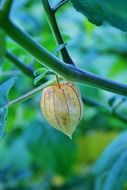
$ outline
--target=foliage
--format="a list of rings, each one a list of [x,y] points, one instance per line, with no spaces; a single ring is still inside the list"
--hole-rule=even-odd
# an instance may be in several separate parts
[[[52,128],[45,120],[41,112],[40,105],[40,100],[42,88],[55,76],[50,74],[50,69],[40,68],[40,62],[35,58],[39,51],[33,51],[34,56],[30,54],[27,50],[21,47],[10,38],[1,29],[0,38],[0,133],[5,137],[0,139],[0,189],[5,190],[9,189],[40,190],[92,190],[126,190],[127,173],[126,169],[127,155],[126,146],[127,140],[127,134],[125,131],[127,127],[127,105],[126,96],[123,96],[104,91],[99,88],[93,88],[94,85],[89,86],[76,83],[83,98],[84,108],[83,117],[75,132],[72,140],[70,140],[64,135]],[[127,34],[110,26],[104,25],[97,27],[89,22],[85,17],[80,14],[68,3],[61,7],[55,16],[61,33],[63,38],[64,43],[58,45],[55,42],[44,13],[41,1],[24,0],[18,1],[14,0],[11,8],[10,19],[20,28],[30,35],[31,39],[38,43],[47,50],[54,54],[62,60],[61,55],[58,53],[65,48],[76,65],[83,70],[95,74],[100,77],[105,77],[121,83],[126,83],[127,79],[127,66],[126,62],[127,56]],[[112,21],[106,17],[107,21],[111,24],[125,30],[124,26],[118,23],[115,14]],[[92,7],[98,2],[105,6],[110,1],[92,1]],[[81,4],[78,0],[79,9],[86,13],[85,3]],[[60,0],[51,0],[51,7],[55,7]],[[104,16],[96,10],[97,18],[100,23],[100,14],[104,22]],[[126,8],[121,2],[121,8],[117,13],[122,14],[122,8]],[[16,58],[12,60],[8,56],[8,52]],[[77,7],[77,1],[72,0]],[[20,101],[15,101],[19,97],[21,97]],[[14,74],[17,79],[15,84]],[[23,96],[27,92],[27,98]],[[109,16],[113,12],[108,12]],[[93,23],[96,17],[93,17]],[[66,72],[65,75],[70,75]],[[106,8],[104,13],[106,15]],[[67,68],[69,66],[64,64]]]
[[[7,115],[7,111],[8,109],[7,104],[8,100],[6,99],[8,99],[8,95],[10,90],[14,84],[15,80],[15,77],[14,77],[12,78],[11,78],[2,84],[0,86],[0,136],[3,136],[4,130],[5,124],[6,126]]]
[[[94,173],[95,176],[96,174],[96,185],[95,189],[98,190],[120,190],[118,189],[124,190],[125,185],[127,180],[127,170],[125,166],[127,161],[127,152],[126,148],[127,138],[127,133],[125,132],[118,137],[118,138],[112,142],[104,152],[95,165],[93,169]]]
[[[100,0],[102,1],[96,0],[71,0],[74,5],[75,8],[86,16],[88,17],[89,21],[97,25],[100,25],[107,22],[108,23],[124,31],[127,31],[127,4],[126,0],[123,0],[122,2],[119,0]]]

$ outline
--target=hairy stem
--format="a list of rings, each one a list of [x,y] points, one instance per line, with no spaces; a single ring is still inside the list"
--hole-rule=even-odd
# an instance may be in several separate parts
[[[25,74],[29,77],[32,78],[34,78],[34,73],[33,75],[34,70],[31,68],[22,63],[16,56],[11,53],[12,52],[7,51],[6,54],[6,58],[12,62],[14,64]]]
[[[0,23],[0,27],[5,31],[8,36],[9,36],[27,51],[36,59],[43,65],[50,68],[51,69],[55,72],[68,80],[69,80],[82,83],[85,84],[91,85],[91,86],[95,87],[122,95],[127,96],[127,85],[104,78],[91,73],[80,69],[74,66],[68,65],[56,57],[51,53],[32,39],[29,35],[20,29],[13,23],[9,20],[6,20],[6,23],[5,21]]]
[[[43,5],[46,15],[48,22],[52,32],[57,44],[60,45],[60,44],[64,44],[63,38],[62,37],[58,26],[56,21],[54,9],[53,11],[52,8],[51,8],[48,0],[42,0]],[[61,54],[63,59],[65,63],[72,64],[74,64],[66,48],[67,47],[63,47],[61,50]]]

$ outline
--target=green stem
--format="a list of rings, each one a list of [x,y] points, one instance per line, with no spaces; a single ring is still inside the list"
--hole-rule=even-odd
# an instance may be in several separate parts
[[[127,100],[125,98],[121,98],[121,99],[116,105],[112,106],[112,111],[115,112],[119,109],[118,108]]]
[[[3,21],[5,22],[1,22],[0,25],[2,28],[6,33],[9,36],[27,51],[41,63],[39,64],[41,64],[48,67],[60,75],[68,80],[69,80],[82,83],[85,84],[91,85],[91,86],[95,87],[122,95],[127,96],[127,85],[104,78],[91,73],[80,69],[74,66],[68,65],[56,57],[51,53],[32,39],[30,36],[20,29],[14,24],[9,20]]]
[[[21,74],[19,70],[14,70],[16,71],[12,70],[14,71],[5,71],[7,72],[3,71],[0,71],[0,77],[7,77],[5,78],[9,77],[12,77],[16,75],[16,76]]]
[[[62,37],[58,26],[56,21],[54,9],[53,11],[52,8],[51,8],[48,0],[42,0],[43,5],[46,15],[48,22],[52,32],[57,44],[60,45],[60,44],[64,44],[64,41]],[[63,47],[61,50],[61,54],[63,59],[65,63],[72,64],[74,64],[66,48],[67,47]]]
[[[126,124],[127,122],[127,118],[121,114],[116,112],[115,113],[111,111],[110,110],[109,108],[102,104],[94,100],[90,99],[86,97],[82,97],[82,99],[83,103],[89,106],[91,106],[96,108],[100,111],[105,114],[105,113],[112,117],[113,117]],[[51,80],[43,84],[31,91],[14,100],[10,101],[6,106],[11,107],[17,104],[17,103],[21,103],[29,99],[35,95],[39,92],[43,90],[46,87],[55,83],[56,81],[56,79],[52,79],[54,80]]]
[[[24,102],[25,101],[29,99],[39,92],[43,90],[41,89],[43,89],[48,86],[56,82],[56,80],[54,79],[52,80],[48,80],[50,81],[46,82],[40,86],[29,92],[16,99],[11,101],[5,106],[10,107],[11,107],[17,104],[18,103]]]
[[[6,54],[6,58],[12,62],[14,64],[25,74],[29,77],[33,79],[34,79],[34,73],[33,75],[34,70],[31,68],[22,63],[16,56],[11,53],[12,52],[7,51]]]
[[[110,107],[103,105],[105,104],[101,104],[101,103],[94,100],[90,99],[86,97],[82,97],[82,99],[83,103],[91,107],[95,107],[97,109],[102,113],[112,117],[124,123],[125,125],[127,122],[127,117],[122,114],[119,113],[115,111],[115,112],[112,110],[108,108]]]
[[[59,9],[66,3],[70,0],[62,0],[58,3],[57,4],[53,9],[54,13],[55,12]]]
[[[3,5],[2,6],[1,13],[3,18],[8,18],[10,13],[13,2],[13,0],[3,0]]]

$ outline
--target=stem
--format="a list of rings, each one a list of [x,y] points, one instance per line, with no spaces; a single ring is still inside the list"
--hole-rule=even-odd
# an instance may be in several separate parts
[[[56,73],[56,79],[59,89],[61,89],[61,85],[60,84],[58,75]]]
[[[39,92],[43,90],[41,89],[43,89],[48,86],[56,82],[56,80],[52,79],[54,80],[48,80],[50,81],[46,82],[40,86],[29,92],[16,99],[11,101],[5,106],[10,107],[11,107],[17,104],[18,103],[20,103],[29,99]]]
[[[33,69],[23,64],[16,56],[11,53],[12,52],[7,51],[6,54],[6,58],[12,62],[14,64],[25,74],[31,78],[34,78],[33,72],[35,71],[31,70]]]
[[[83,103],[91,107],[95,107],[96,108],[104,114],[108,115],[124,123],[125,125],[127,122],[127,117],[124,116],[124,115],[117,112],[113,112],[115,111],[109,109],[109,107],[102,104],[101,103],[91,99],[84,97],[82,97],[82,99]]]
[[[82,96],[82,100],[84,104],[86,104],[91,107],[99,108],[104,108],[105,106],[99,102],[96,101],[92,99]],[[107,108],[106,107],[106,109],[107,109]],[[105,109],[103,109],[103,110],[104,110]]]
[[[2,7],[1,14],[3,18],[8,18],[10,13],[13,2],[13,0],[2,0],[4,1]]]
[[[112,113],[111,115],[124,123],[127,124],[127,117],[122,114],[115,112],[116,113]]]
[[[116,110],[127,100],[124,98],[122,98],[116,105],[112,107],[112,111],[114,112],[118,111]]]
[[[5,71],[7,72],[0,71],[0,77],[11,77],[16,75],[20,75],[21,74],[19,70],[17,71],[13,71],[15,70],[11,71]]]
[[[58,26],[56,21],[54,9],[53,11],[52,8],[51,8],[48,0],[42,0],[43,5],[46,15],[48,22],[54,37],[56,42],[58,45],[63,44],[64,44],[63,38],[62,37]],[[67,51],[66,47],[63,47],[61,50],[61,54],[63,59],[65,63],[72,64],[74,64],[70,56],[69,55],[68,51]]]
[[[104,105],[99,103],[100,102],[98,102],[94,100],[90,100],[92,99],[82,97],[82,99],[83,103],[89,106],[97,108],[98,110],[105,114],[106,113],[110,116],[115,118],[121,121],[126,124],[127,122],[127,118],[121,114],[116,112],[115,113],[112,111],[110,111],[110,109]],[[17,104],[18,103],[24,102],[25,101],[29,99],[35,95],[39,92],[46,87],[55,83],[56,81],[56,79],[52,79],[54,80],[51,80],[45,83],[31,91],[27,93],[16,99],[9,102],[6,106],[11,107]]]
[[[6,23],[5,21],[0,23],[0,25],[2,28],[7,34],[9,36],[21,46],[26,50],[34,57],[43,65],[48,67],[53,70],[60,75],[68,80],[69,80],[82,83],[85,84],[91,85],[91,86],[95,87],[122,95],[127,96],[127,85],[104,78],[91,73],[80,69],[74,66],[71,66],[66,64],[62,61],[56,57],[51,53],[32,39],[30,36],[20,29],[14,24],[9,20],[6,20]]]
[[[55,12],[59,9],[66,3],[70,0],[62,0],[58,3],[57,4],[53,9],[54,13]]]

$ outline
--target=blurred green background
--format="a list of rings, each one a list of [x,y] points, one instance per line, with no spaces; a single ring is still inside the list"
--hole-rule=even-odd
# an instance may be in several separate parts
[[[93,190],[102,190],[104,189],[96,186],[96,176],[93,175],[92,169],[95,164],[105,149],[121,132],[126,130],[127,126],[126,120],[121,120],[116,114],[112,113],[113,106],[120,102],[122,97],[90,86],[77,84],[81,93],[87,100],[84,101],[84,115],[71,140],[67,137],[50,126],[43,117],[40,108],[40,101],[41,93],[30,99],[9,109],[7,124],[4,137],[0,141],[0,190],[5,190],[14,189],[18,190],[22,189],[27,190]],[[120,82],[127,83],[127,34],[106,24],[102,26],[98,27],[92,24],[82,15],[75,10],[70,2],[63,6],[56,15],[58,24],[63,37],[67,45],[68,50],[75,63],[81,68],[101,76],[109,78]],[[56,47],[55,42],[46,19],[41,1],[23,0],[17,1],[15,0],[11,12],[11,19],[20,27],[27,32],[37,41],[52,52]],[[9,99],[14,99],[34,88],[33,80],[24,74],[6,58],[1,58],[0,63],[0,82],[2,83],[15,74],[17,75],[16,83],[10,92]],[[25,65],[32,65],[35,70],[40,66],[38,62],[31,57],[28,53],[9,38],[6,36],[6,48],[12,52],[22,60]],[[116,110],[125,118],[127,115],[127,101],[124,101]],[[125,183],[127,176],[127,171],[124,180],[118,190],[127,189]],[[52,6],[56,4],[59,0],[51,0]],[[113,149],[108,156],[114,151]],[[113,190],[113,187],[109,189]],[[105,188],[104,190],[110,190]]]

